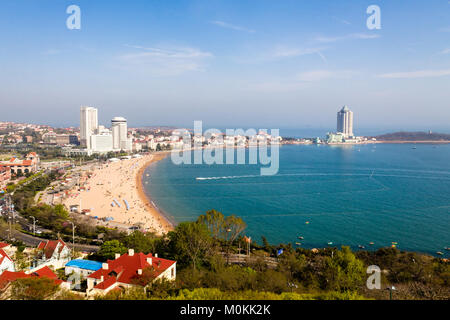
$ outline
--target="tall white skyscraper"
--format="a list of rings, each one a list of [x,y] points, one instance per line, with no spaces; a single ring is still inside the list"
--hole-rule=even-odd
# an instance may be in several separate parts
[[[113,148],[116,150],[127,150],[129,149],[127,132],[127,121],[125,118],[121,117],[115,117],[111,120],[112,128],[113,144]]]
[[[91,149],[91,141],[90,137],[95,134],[98,127],[98,110],[92,107],[82,106],[80,110],[80,143],[88,149]]]
[[[337,132],[340,133],[344,134],[345,137],[349,137],[354,136],[353,133],[353,112],[346,106],[344,106],[337,114]]]

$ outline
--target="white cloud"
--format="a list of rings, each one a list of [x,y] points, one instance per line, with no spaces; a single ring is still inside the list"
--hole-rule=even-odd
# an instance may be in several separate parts
[[[323,48],[297,48],[291,47],[279,46],[274,50],[273,55],[273,57],[278,58],[278,57],[282,58],[287,57],[292,57],[305,55],[314,54],[323,50]]]
[[[61,53],[61,50],[53,49],[48,49],[50,50],[46,50],[46,51],[42,53],[45,55],[56,55]]]
[[[124,68],[137,68],[142,71],[147,72],[153,75],[162,76],[173,76],[192,71],[199,71],[204,70],[205,59],[213,57],[211,53],[188,47],[176,48],[170,48],[148,47],[125,45],[138,51],[119,56],[118,59]]]
[[[327,37],[318,37],[317,36],[316,41],[326,43],[336,42],[345,40],[358,39],[375,39],[380,37],[380,35],[376,34],[355,33],[352,34],[344,35],[345,36]]]
[[[448,48],[443,50],[439,52],[438,53],[438,54],[442,54],[445,55],[446,54],[450,54],[450,48]]]
[[[214,21],[209,22],[223,28],[232,29],[232,30],[248,32],[248,33],[252,33],[256,32],[254,30],[239,26],[228,23],[221,21],[217,21],[218,20]]]
[[[322,51],[326,50],[326,48],[299,48],[295,47],[277,46],[271,55],[271,58],[277,59],[282,58],[288,58],[302,56],[306,55],[317,54],[326,64],[327,60]]]
[[[351,25],[351,22],[348,21],[344,19],[341,19],[337,17],[333,16],[333,19],[343,24],[347,25]]]
[[[244,89],[248,91],[265,92],[289,92],[298,90],[305,86],[305,83],[293,81],[266,81],[268,82],[252,83],[248,84]]]
[[[252,84],[246,88],[251,91],[272,92],[283,92],[296,91],[303,88],[307,88],[310,83],[322,81],[332,79],[347,79],[359,74],[359,71],[349,70],[313,70],[311,71],[303,72],[296,75],[288,79],[269,81]]]
[[[441,70],[423,70],[407,72],[387,73],[378,75],[377,77],[381,78],[400,79],[412,79],[417,78],[438,77],[446,76],[450,75],[450,69],[445,69]]]
[[[296,78],[298,81],[307,82],[313,82],[325,80],[330,79],[335,79],[340,78],[338,79],[350,78],[358,74],[358,72],[350,70],[339,70],[335,71],[327,70],[315,70],[311,71],[303,72],[297,75]]]

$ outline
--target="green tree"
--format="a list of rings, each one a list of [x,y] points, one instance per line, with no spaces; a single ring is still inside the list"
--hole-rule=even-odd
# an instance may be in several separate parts
[[[205,225],[197,222],[185,222],[179,224],[174,231],[170,232],[169,236],[176,259],[192,265],[195,270],[203,261],[212,252],[212,240],[209,231]]]
[[[144,287],[148,285],[154,281],[157,275],[155,268],[152,266],[148,267],[147,267],[142,270],[142,274],[133,276],[131,280],[132,284],[137,285]]]
[[[135,231],[123,239],[123,243],[127,248],[131,248],[135,250],[135,252],[141,252],[146,254],[150,253],[154,253],[156,248],[156,238],[154,234],[145,234],[139,231]]]
[[[111,260],[115,258],[115,253],[124,254],[127,250],[127,249],[120,241],[116,240],[110,240],[112,241],[107,241],[103,243],[100,249],[97,254],[97,256],[98,256],[105,261],[109,259]]]
[[[199,216],[197,222],[205,225],[211,234],[213,238],[225,240],[232,242],[239,236],[246,227],[245,222],[240,218],[234,215],[232,215],[225,217],[221,212],[214,210],[207,211],[206,214]]]
[[[47,299],[51,297],[57,293],[59,289],[59,285],[55,283],[54,279],[44,278],[38,278],[29,278],[19,279],[13,282],[11,290],[11,298],[14,300],[43,300]]]
[[[221,237],[223,234],[225,227],[225,219],[223,214],[213,209],[208,211],[207,210],[206,214],[200,215],[197,220],[197,222],[205,224],[213,237],[217,239]]]
[[[364,265],[362,261],[356,258],[348,246],[343,246],[341,250],[339,250],[331,257],[326,257],[325,262],[325,281],[324,285],[326,289],[328,289],[342,292],[347,291],[353,291],[362,285],[365,274]]]

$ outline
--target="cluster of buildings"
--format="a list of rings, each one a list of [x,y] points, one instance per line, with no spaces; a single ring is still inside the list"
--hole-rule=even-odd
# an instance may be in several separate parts
[[[51,128],[46,125],[40,125],[19,123],[9,122],[0,122],[0,143],[10,144],[29,143],[36,142],[32,134],[35,133],[36,135],[41,134],[49,130]]]
[[[39,156],[35,152],[31,152],[26,155],[25,159],[20,159],[13,157],[6,161],[0,161],[0,190],[4,189],[9,182],[12,175],[23,175],[36,172],[39,168],[40,160]]]
[[[328,133],[326,137],[326,144],[351,144],[360,143],[368,139],[362,137],[358,137],[354,135],[353,128],[353,112],[345,104],[337,114],[337,131],[332,133]]]
[[[144,285],[138,280],[148,274],[153,280],[164,279],[171,281],[176,280],[176,261],[159,258],[157,254],[136,253],[130,248],[126,254],[116,254],[114,260],[108,260],[104,263],[90,260],[79,259],[71,260],[71,249],[61,240],[42,241],[37,248],[37,255],[33,260],[33,266],[29,269],[18,271],[12,257],[17,249],[8,244],[0,242],[0,298],[8,298],[8,290],[12,282],[18,279],[35,277],[40,278],[45,277],[54,280],[57,285],[64,289],[73,290],[88,297],[98,295],[103,295],[113,290],[123,290]],[[54,270],[63,269],[67,282],[59,279]],[[82,288],[79,283],[86,282],[86,286]]]
[[[110,129],[98,124],[98,109],[84,105],[80,110],[80,144],[83,149],[76,149],[68,148],[64,151],[66,155],[91,155],[97,153],[102,154],[115,151],[123,151],[128,152],[132,151],[132,138],[128,136],[127,120],[122,117],[114,117],[111,121],[111,127]]]

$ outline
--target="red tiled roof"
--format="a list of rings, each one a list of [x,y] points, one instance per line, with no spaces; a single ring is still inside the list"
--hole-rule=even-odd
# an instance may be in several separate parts
[[[11,261],[13,260],[7,255],[3,249],[0,249],[0,264],[2,263],[4,259],[9,259]]]
[[[4,271],[0,276],[0,289],[4,288],[7,284],[21,278],[28,278],[31,276],[26,274],[23,271],[19,272]]]
[[[6,162],[1,163],[1,166],[9,167],[14,166],[31,166],[32,164],[32,160],[21,160],[17,161],[15,160],[17,159],[13,158]]]
[[[95,288],[103,289],[107,288],[116,282],[131,284],[133,279],[138,275],[138,269],[142,270],[146,268],[153,267],[155,272],[155,276],[158,276],[174,264],[177,262],[175,261],[153,257],[151,253],[147,254],[140,253],[136,253],[133,255],[125,254],[114,260],[108,260],[108,269],[106,270],[102,268],[91,274],[88,278],[100,279],[103,275],[104,281],[98,284]],[[147,262],[147,258],[152,258],[152,266]]]
[[[0,242],[0,249],[2,249],[10,245],[7,243]]]
[[[48,266],[44,266],[44,267],[32,273],[32,275],[40,277],[49,277],[47,278],[58,280],[57,276]]]
[[[59,254],[66,245],[63,240],[49,240],[46,242],[43,241],[39,243],[38,248],[39,249],[44,250],[45,257],[48,259],[49,259],[53,256],[54,252],[57,247],[58,243],[62,244],[61,245],[59,250]]]
[[[55,284],[59,285],[64,282],[56,277],[58,276],[51,270],[46,266],[36,271],[31,274],[27,274],[23,271],[17,272],[4,271],[0,276],[0,289],[4,288],[11,282],[15,281],[19,279],[36,277],[39,278],[47,278],[51,279],[55,281]]]
[[[106,289],[115,283],[116,283],[116,278],[114,276],[110,276],[107,278],[102,282],[96,285],[94,288],[98,289],[102,289],[102,290]]]

